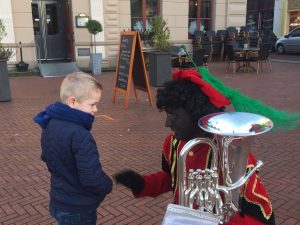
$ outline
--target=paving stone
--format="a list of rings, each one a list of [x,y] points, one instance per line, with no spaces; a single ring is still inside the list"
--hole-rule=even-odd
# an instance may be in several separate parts
[[[52,102],[59,100],[59,87],[63,78],[19,77],[10,78],[12,102],[0,102],[0,224],[55,224],[48,211],[49,189],[49,174],[45,165],[40,159],[40,129],[32,120],[33,116]],[[101,102],[92,131],[100,151],[100,157],[104,170],[111,176],[122,169],[130,168],[144,174],[148,174],[160,170],[161,150],[164,138],[169,133],[169,129],[164,127],[165,115],[149,105],[147,94],[138,90],[137,102],[132,89],[130,93],[129,103],[127,112],[123,107],[125,96],[117,93],[116,103],[112,103],[112,99],[115,76],[113,72],[106,72],[97,77],[104,86]],[[289,224],[300,224],[299,208],[300,204],[300,137],[300,127],[290,132],[271,132],[257,137],[253,149],[257,159],[262,159],[265,163],[261,170],[260,175],[272,200],[278,225]],[[281,110],[296,111],[300,112],[300,105],[299,101],[300,93],[300,64],[273,61],[271,73],[264,65],[262,72],[257,76],[255,72],[243,73],[225,73],[226,66],[224,62],[213,63],[209,64],[209,70],[227,85],[240,90],[247,95],[253,98],[257,98],[266,103]],[[114,185],[112,193],[107,197],[98,210],[98,224],[129,224],[133,225],[144,224],[161,224],[167,205],[172,202],[172,194],[168,193],[154,199],[150,198],[134,199],[131,192],[122,186]],[[151,87],[152,98],[155,100],[156,87]],[[290,60],[295,61],[297,57],[292,56]]]

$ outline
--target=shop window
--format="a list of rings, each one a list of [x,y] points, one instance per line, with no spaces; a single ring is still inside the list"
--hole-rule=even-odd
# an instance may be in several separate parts
[[[249,29],[250,30],[258,30],[262,29],[267,30],[273,30],[273,26],[274,8],[274,0],[247,0],[247,5],[246,25]]]
[[[132,0],[130,1],[131,5],[131,29],[137,31],[149,31],[150,29],[150,22],[152,17],[160,15],[160,0]]]
[[[297,27],[300,26],[300,11],[293,11],[291,12],[290,13],[290,18],[289,27],[289,31],[291,31]]]
[[[273,9],[271,10],[265,10],[261,12],[261,28],[264,30],[273,30],[273,21],[274,15],[274,11]]]
[[[249,12],[248,14],[247,12],[246,20],[246,24],[247,28],[251,31],[253,31],[257,30],[258,24],[258,12]]]
[[[189,0],[189,14],[188,25],[189,39],[193,39],[196,31],[210,31],[212,26],[212,0]]]

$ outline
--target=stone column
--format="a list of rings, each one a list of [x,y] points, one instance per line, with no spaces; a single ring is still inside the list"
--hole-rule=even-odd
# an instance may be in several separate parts
[[[91,19],[99,21],[102,25],[103,29],[103,31],[97,34],[95,40],[96,38],[96,42],[103,42],[104,40],[105,33],[106,29],[104,22],[103,11],[103,0],[90,0],[90,11]],[[97,46],[96,48],[96,52],[98,53],[102,53],[102,57],[105,58],[105,46]]]

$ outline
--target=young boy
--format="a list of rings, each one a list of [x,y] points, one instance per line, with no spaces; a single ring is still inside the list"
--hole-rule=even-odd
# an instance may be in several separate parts
[[[94,115],[97,111],[97,105],[100,101],[102,88],[101,84],[93,77],[80,71],[67,76],[63,81],[60,88],[60,95],[61,101],[50,105],[43,111],[34,117],[34,121],[40,125],[42,129],[41,142],[42,151],[41,158],[46,164],[48,169],[51,174],[50,199],[49,209],[51,214],[56,220],[59,225],[66,224],[83,225],[95,225],[97,220],[96,210],[107,194],[111,192],[112,188],[112,181],[102,169],[99,159],[99,154],[95,140],[90,132],[94,119]]]
[[[225,106],[231,104],[228,99],[202,79],[200,74],[193,70],[178,70],[173,73],[174,80],[165,83],[164,87],[157,90],[157,100],[156,104],[158,108],[166,113],[166,119],[165,126],[170,128],[172,131],[166,138],[163,147],[161,166],[162,170],[152,174],[146,175],[141,175],[132,170],[123,170],[116,174],[115,178],[117,182],[131,189],[135,197],[141,197],[148,196],[155,197],[161,194],[172,190],[174,194],[174,203],[178,205],[178,178],[177,173],[178,157],[184,145],[189,141],[197,137],[211,137],[211,135],[203,130],[198,126],[198,119],[206,115],[224,111]],[[233,215],[227,225],[261,225],[263,224],[274,225],[274,215],[270,200],[257,174],[254,174],[240,191],[240,212]],[[204,144],[200,144],[191,149],[186,159],[187,172],[190,169],[203,169],[211,167],[212,153],[208,145]],[[247,169],[251,170],[256,163],[252,153],[249,154]]]

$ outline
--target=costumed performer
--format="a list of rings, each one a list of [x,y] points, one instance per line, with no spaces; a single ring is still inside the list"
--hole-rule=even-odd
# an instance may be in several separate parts
[[[198,125],[199,118],[214,113],[224,111],[226,105],[230,105],[232,99],[233,99],[235,109],[238,101],[235,99],[226,97],[207,81],[204,80],[203,74],[205,74],[207,80],[217,83],[218,88],[224,90],[229,96],[233,92],[235,93],[234,97],[241,97],[241,94],[236,94],[235,90],[231,90],[212,79],[207,70],[201,68],[198,72],[194,70],[178,70],[173,73],[173,80],[165,83],[163,88],[157,90],[157,108],[166,113],[166,119],[165,126],[170,128],[172,131],[166,138],[163,145],[162,160],[161,164],[162,170],[149,175],[141,175],[132,170],[127,169],[119,172],[114,176],[116,182],[130,188],[135,198],[147,196],[155,197],[166,192],[173,191],[174,195],[174,203],[178,205],[178,177],[177,173],[178,157],[184,145],[189,141],[198,137],[212,137],[212,135],[201,129]],[[253,225],[266,224],[271,225],[275,225],[274,213],[270,199],[259,177],[258,173],[254,173],[246,183],[240,190],[240,211],[232,216],[227,224],[234,225],[234,224]],[[207,144],[198,144],[190,150],[186,160],[187,172],[190,169],[199,169],[211,168],[212,152]],[[266,112],[270,109],[271,113],[267,115],[280,124],[281,120],[281,111],[275,110],[256,101],[243,96],[244,101],[242,105],[247,108],[246,104],[254,104],[255,109],[253,113],[259,108]],[[246,170],[250,170],[256,165],[256,161],[252,153],[250,153],[248,159]],[[300,121],[298,113],[295,118],[290,119],[292,124]],[[274,112],[279,112],[276,116],[270,114]]]

